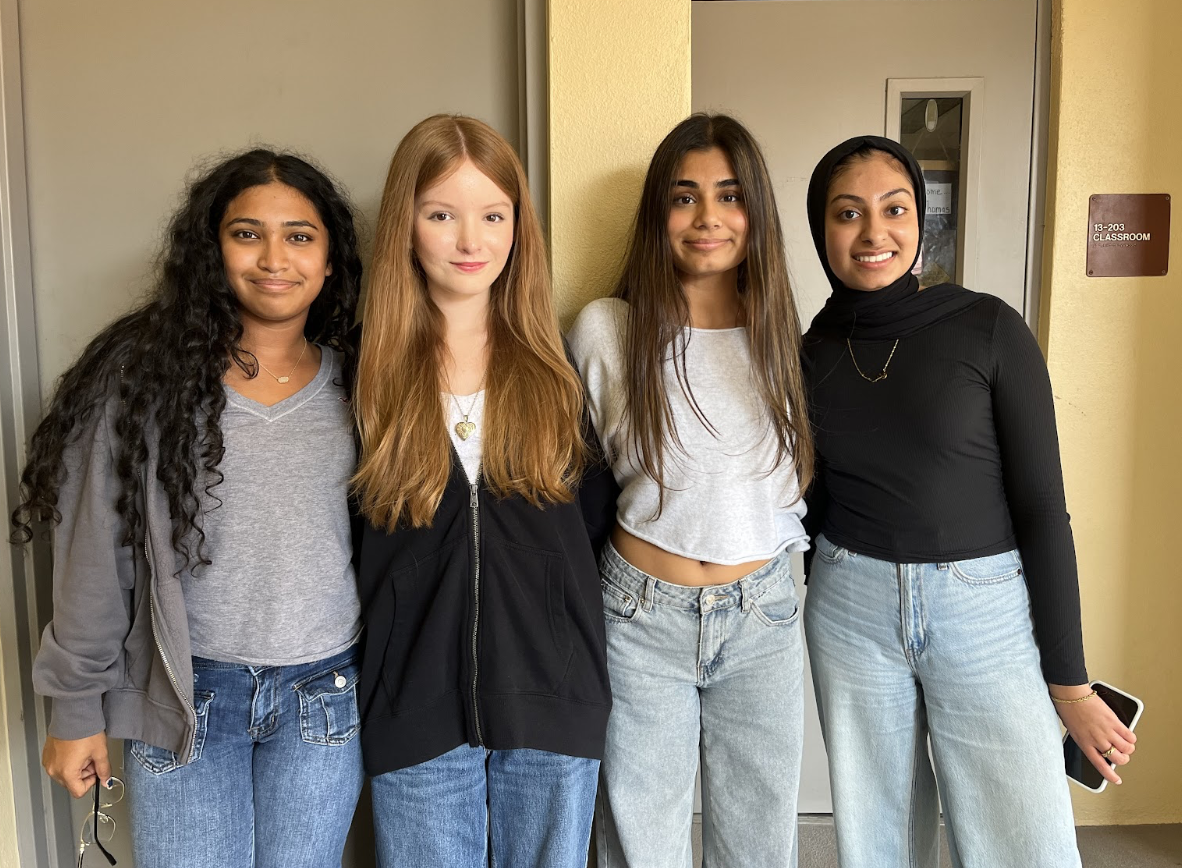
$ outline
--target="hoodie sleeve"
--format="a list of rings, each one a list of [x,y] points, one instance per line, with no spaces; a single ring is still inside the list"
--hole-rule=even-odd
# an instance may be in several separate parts
[[[130,625],[136,561],[132,547],[122,545],[123,522],[115,507],[120,485],[115,475],[109,409],[96,414],[64,451],[64,476],[57,505],[63,519],[53,532],[53,616],[45,630],[32,670],[35,692],[51,699],[50,735],[65,741],[87,737],[106,730],[103,702],[106,693],[124,681],[123,647]]]

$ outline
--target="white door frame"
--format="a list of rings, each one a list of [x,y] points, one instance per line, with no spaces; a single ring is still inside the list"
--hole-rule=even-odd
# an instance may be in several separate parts
[[[0,0],[0,270],[0,426],[0,465],[3,475],[3,524],[19,500],[19,473],[24,463],[27,444],[42,415],[33,297],[26,171],[18,0]],[[40,767],[40,750],[47,728],[47,705],[33,694],[29,676],[42,625],[48,620],[51,603],[50,558],[46,540],[37,540],[22,549],[1,542],[7,556],[0,559],[0,660],[3,667],[4,705],[0,712],[10,767],[16,818],[16,847],[20,864],[59,868],[72,860],[70,801],[65,789],[52,785]]]

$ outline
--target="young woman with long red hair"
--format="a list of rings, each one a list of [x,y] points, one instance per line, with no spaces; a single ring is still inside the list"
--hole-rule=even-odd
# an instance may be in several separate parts
[[[610,700],[596,551],[610,526],[615,490],[611,474],[599,463],[578,374],[567,357],[552,306],[544,243],[519,160],[508,143],[488,125],[467,117],[440,115],[425,119],[405,136],[392,160],[381,204],[371,283],[366,301],[355,402],[362,454],[355,483],[362,516],[358,577],[367,632],[361,687],[363,754],[372,780],[378,849],[382,866],[474,866],[493,862],[500,868],[584,866]]]

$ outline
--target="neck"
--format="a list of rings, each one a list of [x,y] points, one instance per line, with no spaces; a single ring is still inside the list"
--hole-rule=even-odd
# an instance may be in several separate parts
[[[265,360],[276,359],[280,360],[293,359],[303,351],[305,344],[304,328],[307,316],[294,320],[281,323],[266,323],[255,321],[247,317],[243,317],[243,334],[240,344],[243,349]]]
[[[743,304],[738,291],[737,268],[720,274],[694,277],[680,275],[682,285],[689,308],[691,327],[703,329],[722,329],[743,326],[744,316]]]
[[[455,394],[464,395],[475,393],[483,383],[487,362],[489,297],[487,293],[474,296],[458,296],[432,293],[432,299],[443,315],[445,352],[442,359],[443,388]]]

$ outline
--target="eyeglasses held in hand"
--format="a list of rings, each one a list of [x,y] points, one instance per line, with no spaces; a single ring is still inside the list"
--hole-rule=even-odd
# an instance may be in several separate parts
[[[96,781],[93,790],[93,812],[88,814],[83,823],[80,832],[77,864],[77,868],[82,868],[86,849],[93,844],[100,850],[112,867],[117,864],[115,857],[103,846],[113,839],[116,827],[116,821],[104,811],[112,807],[123,799],[125,788],[123,782],[117,778],[111,778],[111,789],[105,789]],[[100,792],[104,800],[100,802]]]

